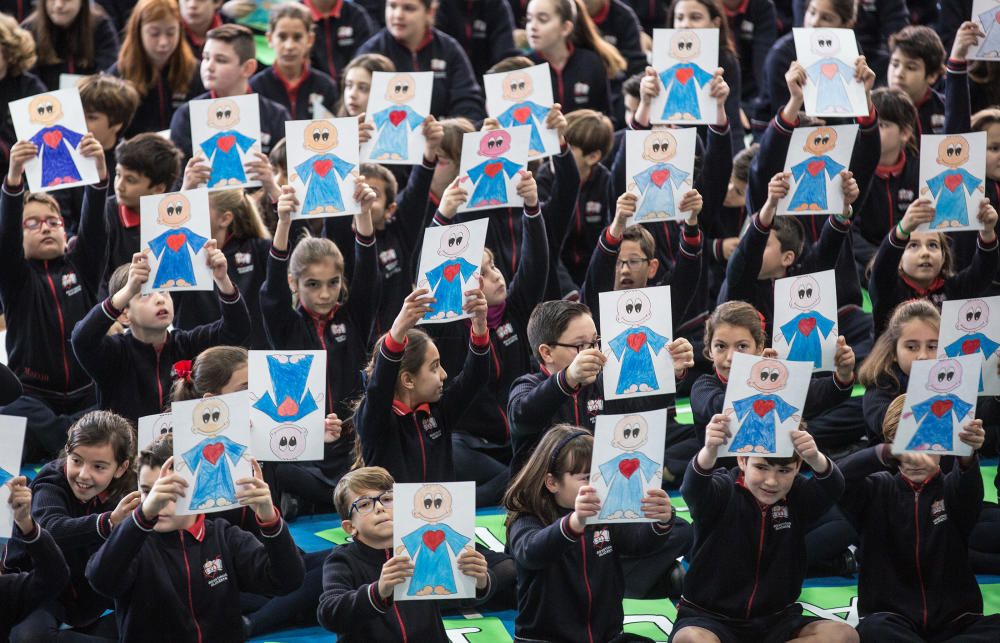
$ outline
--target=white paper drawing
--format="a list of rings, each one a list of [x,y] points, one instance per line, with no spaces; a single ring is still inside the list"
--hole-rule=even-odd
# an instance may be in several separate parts
[[[971,15],[971,20],[977,23],[981,28],[985,36],[975,49],[969,51],[968,60],[1000,60],[1000,0],[973,0]]]
[[[641,501],[649,490],[661,488],[667,417],[666,408],[646,412],[618,415],[599,415],[596,422],[590,483],[596,488],[601,502],[601,509],[598,515],[587,519],[587,524],[606,523],[654,522],[642,516]]]
[[[29,189],[33,192],[43,192],[78,186],[99,183],[99,177],[96,162],[79,154],[79,145],[88,131],[82,105],[77,88],[69,88],[37,95],[11,102],[9,106],[13,124],[18,140],[31,140],[38,149],[38,155],[24,166]]]
[[[654,29],[652,66],[656,69],[660,83],[660,91],[651,104],[651,123],[714,124],[718,122],[717,100],[709,95],[709,85],[718,66],[719,42],[719,29]]]
[[[13,516],[9,502],[10,490],[7,484],[11,479],[20,475],[21,461],[27,420],[23,417],[4,415],[0,415],[0,538],[11,538],[13,526]]]
[[[250,350],[248,358],[252,447],[251,451],[259,461],[293,461],[322,460],[324,455],[324,412],[327,351],[272,351]]]
[[[834,369],[834,360],[838,335],[837,316],[837,296],[835,270],[830,270],[780,279],[774,285],[774,332],[772,345],[781,359],[809,363],[814,371],[829,371]]]
[[[792,173],[788,196],[779,200],[777,213],[781,215],[788,214],[842,214],[844,209],[843,184],[840,172],[849,168],[855,140],[858,130],[858,125],[800,127],[793,130],[786,157],[784,171]]]
[[[670,292],[669,285],[639,289],[605,292],[599,293],[602,340],[602,350],[608,358],[603,371],[604,395],[607,400],[675,393],[676,387],[673,365],[667,346],[673,339]]]
[[[692,189],[696,134],[696,128],[626,131],[626,173],[628,178],[627,189],[638,196],[637,212],[630,220],[629,225],[659,221],[686,219],[688,212],[677,210],[685,193]]]
[[[560,153],[559,134],[553,129],[545,128],[545,121],[554,102],[548,62],[528,68],[500,73],[483,75],[488,115],[497,119],[502,127],[508,128],[520,126],[530,126],[528,157],[534,160]]]
[[[394,588],[394,600],[422,600],[448,598],[472,598],[476,594],[475,579],[460,572],[457,566],[458,556],[466,549],[474,549],[475,482],[450,482],[446,483],[396,483],[393,488],[393,545],[395,554],[407,554],[415,566],[413,576]]]
[[[505,129],[475,132],[464,134],[459,174],[460,180],[469,193],[469,199],[457,209],[460,213],[500,207],[523,208],[523,200],[517,193],[517,186],[520,180],[519,170],[526,169],[528,158],[528,147],[531,128],[526,125]]]
[[[140,247],[145,253],[150,265],[150,278],[142,285],[142,292],[147,293],[158,290],[171,291],[210,290],[214,288],[212,273],[207,264],[207,242],[212,239],[208,190],[201,188],[181,192],[142,196],[140,200],[141,227],[140,232]]]
[[[446,226],[434,226],[425,230],[418,272],[417,286],[430,289],[430,295],[436,299],[432,310],[419,323],[441,323],[469,317],[462,309],[465,301],[465,291],[477,287],[488,224],[487,218],[474,221]]]
[[[164,435],[173,433],[172,413],[168,412],[145,416],[138,418],[138,441],[137,445],[139,452],[147,448]]]
[[[286,121],[286,148],[289,182],[295,188],[300,207],[294,218],[311,218],[357,214],[361,211],[360,205],[354,198],[355,181],[359,174],[358,122],[356,118],[341,118],[337,119]]]
[[[743,455],[765,457],[791,457],[794,451],[789,431],[799,428],[812,369],[812,364],[760,357],[737,352],[733,358],[722,411],[731,418],[729,427],[732,437],[719,451],[719,456]]]
[[[204,159],[213,169],[206,187],[213,189],[260,186],[259,182],[248,178],[244,165],[256,158],[255,154],[261,150],[261,131],[258,95],[250,94],[214,99],[190,100],[191,137],[193,154]]]
[[[917,231],[938,230],[947,231],[970,230],[982,230],[983,226],[978,217],[980,202],[985,200],[985,182],[987,133],[983,131],[964,134],[934,135],[925,135],[921,137],[920,151],[919,196],[929,198],[934,202],[935,216],[931,222],[918,227]]]
[[[938,345],[938,358],[959,357],[965,355],[980,355],[982,362],[982,373],[979,386],[979,395],[986,396],[1000,395],[1000,375],[998,375],[998,363],[1000,363],[1000,296],[961,300],[949,300],[942,303],[941,321]]]
[[[173,443],[174,469],[184,477],[188,484],[186,495],[177,500],[177,515],[185,515],[223,511],[239,506],[236,497],[236,480],[252,477],[250,457],[249,391],[172,403],[172,411],[174,424]]]
[[[975,415],[982,360],[978,355],[964,355],[959,357],[931,360],[917,360],[912,363],[906,394],[906,398],[892,448],[893,455],[908,452],[960,455],[971,455],[973,449],[959,440],[958,433]]]
[[[813,28],[793,28],[797,59],[806,71],[807,81],[803,90],[804,108],[807,115],[817,117],[866,117],[869,112],[863,83],[855,79],[855,62],[859,54],[854,34],[851,29]]]
[[[425,139],[422,133],[422,123],[430,113],[434,75],[434,71],[420,72],[376,72],[372,72],[372,78],[366,115],[366,121],[374,124],[375,130],[371,140],[361,146],[361,159],[366,162],[370,161],[382,164],[416,165],[422,162],[425,144]]]

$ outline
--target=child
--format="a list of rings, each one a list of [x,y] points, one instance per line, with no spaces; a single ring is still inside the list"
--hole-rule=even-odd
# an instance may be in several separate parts
[[[8,104],[17,100],[45,92],[46,88],[39,78],[27,70],[33,68],[37,59],[34,40],[30,32],[18,26],[17,22],[10,15],[0,14],[0,55],[6,64],[0,72],[0,100]],[[9,108],[0,118],[0,167],[5,173],[11,148],[17,140],[13,125],[12,117]]]
[[[909,373],[914,360],[936,359],[941,316],[934,304],[926,299],[912,299],[900,303],[893,311],[883,330],[878,336],[871,352],[860,368],[858,374],[859,382],[867,388],[863,398],[863,411],[869,442],[875,444],[882,442],[882,428],[887,409],[892,400],[907,390]]]
[[[944,70],[946,52],[938,34],[928,26],[908,26],[891,36],[889,40],[890,55],[888,74],[888,84],[890,88],[899,89],[905,92],[916,107],[919,117],[917,134],[939,134],[944,132],[945,120],[945,105],[943,96],[933,88]]]
[[[87,564],[87,578],[98,593],[114,600],[115,615],[123,641],[175,641],[180,637],[186,640],[244,640],[239,609],[239,592],[287,594],[303,583],[304,566],[287,526],[272,505],[270,491],[255,460],[251,460],[254,476],[236,480],[238,502],[253,509],[261,539],[222,519],[206,519],[205,514],[176,516],[176,500],[187,493],[188,482],[173,469],[173,435],[164,436],[140,454],[138,481],[142,499]]]
[[[54,91],[60,88],[60,74],[89,75],[108,68],[114,63],[118,53],[119,43],[116,31],[112,23],[101,10],[93,10],[89,2],[45,3],[37,3],[35,9],[21,25],[31,33],[35,41],[38,60],[32,71],[38,76],[49,90]]]
[[[431,0],[398,0],[385,7],[386,27],[378,31],[357,49],[356,54],[380,53],[391,59],[399,72],[434,71],[434,83],[430,113],[439,118],[462,116],[480,122],[485,116],[484,95],[474,75],[468,58],[454,39],[433,27],[433,12]]]
[[[341,85],[347,63],[355,56],[357,49],[373,35],[377,28],[375,23],[364,9],[356,2],[344,2],[340,0],[307,0],[303,3],[308,9],[315,24],[316,41],[311,49],[312,63],[314,67],[326,73]]]
[[[248,310],[259,311],[259,293],[265,278],[268,252],[270,248],[270,236],[263,224],[252,199],[242,190],[220,190],[210,192],[209,199],[212,237],[227,258],[230,279],[246,299]],[[189,330],[204,324],[208,324],[220,319],[221,314],[216,296],[209,292],[183,292],[174,294],[175,314],[174,323],[177,328]],[[265,349],[268,345],[262,317],[254,313],[251,317],[252,329],[248,343],[251,349]]]
[[[338,104],[336,113],[337,117],[352,116],[358,116],[366,112],[371,88],[372,73],[376,71],[385,72],[395,72],[395,65],[391,60],[380,54],[372,53],[358,56],[350,61],[344,69],[341,77],[343,85],[341,98]]]
[[[337,82],[327,73],[309,65],[309,54],[316,40],[313,17],[305,7],[297,4],[275,5],[271,12],[267,36],[268,42],[277,56],[272,66],[256,74],[249,82],[253,90],[285,107],[292,119],[317,119],[331,116],[335,108],[338,96]]]
[[[252,327],[245,300],[229,277],[226,258],[214,239],[206,243],[206,263],[210,268],[222,308],[222,319],[188,331],[173,329],[173,304],[169,292],[157,291],[141,294],[142,285],[150,279],[150,268],[147,251],[134,253],[131,264],[124,264],[115,271],[109,282],[110,296],[95,306],[73,330],[72,344],[81,364],[96,384],[98,407],[112,409],[135,422],[138,417],[161,412],[167,401],[171,379],[170,368],[176,362],[193,357],[208,347],[221,344],[236,345],[245,343]],[[116,320],[129,328],[126,334],[106,335]]]
[[[708,13],[713,21],[720,16],[725,27],[720,27],[720,46],[724,32],[734,57],[738,60],[741,91],[733,92],[736,98],[755,129],[763,129],[771,116],[770,110],[765,107],[763,118],[756,119],[761,110],[761,99],[766,97],[765,61],[778,36],[791,26],[790,20],[783,25],[781,19],[781,7],[765,0],[714,0],[692,4],[683,4],[687,0],[675,0],[672,4],[674,18],[668,23],[678,27],[678,18],[681,13],[702,15]],[[727,68],[725,76],[732,85],[732,76]],[[783,7],[790,13],[791,7]]]
[[[515,634],[518,640],[611,641],[621,638],[623,622],[622,600],[625,596],[625,581],[620,554],[641,554],[663,547],[674,526],[674,509],[666,492],[658,488],[648,491],[642,499],[643,516],[655,522],[648,524],[622,525],[587,525],[587,519],[598,515],[601,505],[595,488],[589,485],[593,438],[589,432],[577,426],[558,424],[547,432],[505,495],[507,546],[516,561],[518,578],[518,610],[515,621]],[[553,614],[574,615],[570,618],[554,619]]]
[[[369,466],[350,471],[337,484],[333,497],[343,528],[353,539],[347,544],[334,547],[323,567],[323,590],[317,610],[317,618],[323,627],[337,634],[337,640],[346,643],[399,640],[444,643],[449,640],[444,630],[438,601],[393,601],[393,589],[413,576],[414,564],[406,554],[396,554],[393,550],[393,477],[383,467]],[[456,560],[461,572],[476,579],[477,603],[485,602],[494,591],[495,583],[483,555],[474,549],[465,549]]]
[[[14,523],[19,534],[18,539],[30,558],[32,571],[0,575],[0,595],[2,599],[0,611],[0,638],[9,638],[11,628],[32,612],[48,597],[62,593],[69,581],[69,570],[60,550],[52,536],[35,523],[31,515],[32,494],[25,477],[17,475],[6,483],[10,493],[8,499]]]
[[[138,93],[141,100],[136,116],[123,132],[127,139],[144,132],[157,132],[169,129],[172,116],[181,104],[204,91],[198,72],[198,62],[182,32],[181,13],[176,2],[169,0],[141,0],[133,9],[126,26],[124,40],[116,63],[108,69],[108,73],[129,81]],[[190,4],[190,0],[186,0],[182,5]]]
[[[695,524],[695,540],[682,596],[670,641],[678,643],[731,640],[786,640],[810,637],[827,642],[858,642],[857,634],[848,624],[802,614],[802,606],[796,602],[806,573],[805,533],[809,525],[834,505],[844,492],[844,480],[836,465],[818,449],[811,435],[802,429],[790,432],[796,455],[786,458],[737,457],[738,467],[714,470],[719,449],[732,438],[729,415],[715,414],[707,426],[704,445],[690,464],[681,489]],[[798,472],[803,461],[813,469],[814,477],[807,478]],[[720,561],[725,561],[725,579],[718,575]]]
[[[45,192],[25,196],[23,169],[25,164],[37,156],[38,148],[30,141],[20,141],[12,147],[10,162],[0,201],[0,292],[7,326],[6,343],[10,366],[20,379],[26,394],[4,408],[4,413],[30,418],[24,454],[25,461],[36,461],[53,457],[63,444],[67,429],[94,401],[93,385],[68,344],[73,327],[97,301],[97,293],[102,277],[102,258],[107,242],[103,211],[107,184],[104,150],[93,134],[88,133],[79,144],[80,153],[96,162],[101,183],[84,188],[83,207],[76,245],[68,251],[65,224],[57,202]]]
[[[905,395],[891,403],[882,428],[887,442],[853,454],[840,462],[847,486],[839,504],[860,529],[862,564],[858,585],[859,636],[866,641],[908,640],[996,640],[1000,635],[1000,615],[983,616],[982,596],[969,562],[969,537],[983,504],[983,481],[976,452],[983,446],[985,434],[981,420],[969,420],[958,434],[960,441],[972,449],[972,455],[957,457],[946,474],[941,468],[941,455],[908,453],[893,455],[889,444],[895,439]]]
[[[460,44],[470,61],[474,74],[477,79],[486,74],[491,66],[508,57],[520,55],[520,51],[515,46],[513,39],[513,17],[508,6],[503,1],[475,0],[469,3],[458,0],[440,0],[434,16],[434,23],[436,28],[452,37]]]
[[[201,60],[203,47],[206,43],[208,32],[222,25],[223,21],[220,9],[224,0],[185,0],[178,2],[182,18],[185,38],[196,60]]]
[[[48,531],[61,549],[70,571],[70,586],[62,593],[51,592],[45,603],[13,629],[11,640],[27,642],[50,640],[64,623],[83,633],[118,638],[113,619],[100,617],[112,605],[91,588],[84,575],[87,562],[113,531],[139,503],[139,495],[135,490],[135,475],[129,467],[135,451],[134,427],[123,418],[106,411],[93,411],[80,418],[68,431],[63,456],[45,465],[31,483],[32,497],[32,516],[38,526]],[[22,532],[19,527],[3,554],[4,571],[28,569],[28,560]]]

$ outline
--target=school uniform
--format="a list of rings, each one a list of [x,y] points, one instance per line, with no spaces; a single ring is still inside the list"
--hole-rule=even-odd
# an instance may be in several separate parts
[[[58,63],[44,65],[37,63],[30,71],[39,77],[45,86],[51,91],[59,90],[59,79],[61,74],[89,75],[101,72],[116,62],[119,48],[119,39],[112,21],[107,17],[91,11],[92,31],[84,36],[93,38],[93,60],[86,62],[78,60],[74,57],[65,55],[69,48],[67,29],[55,28],[52,37],[53,48],[60,60]],[[35,19],[29,17],[21,25],[37,40],[37,31],[35,27]]]
[[[283,106],[288,112],[292,120],[302,120],[323,118],[335,113],[339,94],[337,82],[330,75],[319,69],[304,63],[302,74],[297,81],[291,82],[283,76],[279,68],[275,65],[257,73],[249,80],[252,90]]]
[[[361,442],[365,465],[385,467],[397,483],[438,481],[443,482],[454,480],[451,435],[464,411],[469,407],[476,392],[488,384],[492,354],[489,331],[481,337],[470,333],[468,353],[461,371],[453,376],[441,399],[433,404],[422,404],[412,409],[393,397],[406,342],[397,343],[388,335],[376,352],[373,371],[368,378],[365,394],[355,413],[355,427]]]
[[[16,77],[8,73],[4,78],[0,79],[0,102],[7,105],[17,100],[45,92],[47,88],[37,76],[29,72],[24,72]],[[13,125],[12,117],[9,108],[0,117],[0,164],[5,176],[9,163],[10,148],[18,141]]]
[[[735,10],[723,6],[736,49],[741,80],[741,92],[736,92],[736,97],[743,105],[748,117],[753,117],[760,107],[761,90],[765,85],[765,63],[768,53],[778,37],[778,29],[776,13],[774,4],[768,0],[744,0]],[[728,72],[725,79],[729,80]],[[767,110],[768,115],[772,112]]]
[[[641,29],[639,21],[633,9],[621,0],[608,0],[603,9],[591,17],[602,38],[616,48],[625,60],[627,65],[625,73],[626,78],[644,71],[647,61],[645,53],[642,49],[639,36]]]
[[[205,92],[200,77],[199,69],[195,68],[186,91],[177,92],[169,85],[167,75],[162,72],[142,98],[130,123],[123,131],[122,139],[127,140],[140,133],[165,131],[169,129],[172,117],[176,110],[190,99]],[[105,72],[110,75],[122,78],[117,61]]]
[[[918,197],[919,165],[919,156],[908,148],[902,151],[897,161],[891,165],[877,165],[869,189],[855,209],[854,222],[851,233],[856,263],[858,267],[859,275],[863,275],[866,267],[887,233],[901,221],[910,204]]]
[[[3,573],[0,577],[0,638],[9,640],[11,628],[23,619],[51,596],[62,592],[69,582],[69,569],[58,546],[50,534],[36,524],[32,533],[17,536],[31,560],[31,571],[18,573]]]
[[[96,0],[98,5],[102,8],[104,12],[111,20],[117,33],[123,32],[135,4],[132,0]]]
[[[434,28],[430,28],[422,41],[412,50],[394,38],[388,30],[383,28],[372,36],[358,48],[356,55],[367,53],[381,53],[392,60],[398,73],[425,71],[434,71],[434,83],[430,112],[437,118],[464,116],[475,123],[482,121],[486,116],[483,91],[477,82],[468,59],[458,42],[450,36]]]
[[[982,595],[969,562],[968,541],[983,504],[984,485],[977,456],[965,467],[958,460],[947,474],[939,470],[923,483],[914,483],[898,472],[888,445],[879,445],[851,455],[841,462],[847,485],[839,504],[861,532],[860,550],[865,564],[861,566],[858,587],[858,610],[862,619],[857,629],[862,641],[913,640],[948,640],[966,635],[971,640],[1000,640],[1000,615],[984,616]]]
[[[166,342],[159,348],[139,340],[130,332],[110,336],[106,334],[124,311],[113,308],[110,297],[95,306],[73,330],[72,345],[80,363],[96,384],[98,408],[114,411],[135,423],[139,417],[161,412],[169,401],[173,363],[182,360],[192,360],[205,349],[219,345],[245,345],[251,329],[250,314],[238,288],[232,295],[225,295],[217,291],[222,311],[221,320],[189,330],[172,330],[168,332]]]
[[[377,26],[366,10],[357,3],[338,0],[330,10],[324,14],[309,0],[304,0],[303,4],[308,8],[313,17],[316,39],[311,52],[312,67],[324,72],[337,82],[343,84],[342,73],[347,64],[357,55],[357,48],[376,32]]]
[[[567,42],[569,56],[560,69],[550,62],[550,73],[553,91],[554,102],[559,103],[564,114],[580,109],[591,109],[604,114],[611,114],[611,91],[608,76],[600,56],[592,50],[574,46],[572,42]],[[527,56],[537,64],[548,62],[540,52],[532,51]]]
[[[836,465],[828,459],[829,471],[811,478],[797,475],[786,497],[769,506],[762,506],[745,486],[743,476],[738,468],[709,471],[702,469],[693,457],[680,489],[694,519],[695,540],[674,627],[674,634],[689,625],[705,628],[724,640],[734,640],[738,634],[748,640],[763,640],[765,635],[776,640],[788,640],[800,629],[817,618],[803,616],[801,606],[796,603],[806,572],[805,534],[809,526],[835,504],[844,491],[844,479]],[[719,569],[726,569],[725,576],[718,573]]]
[[[931,86],[921,99],[916,102],[915,106],[917,110],[919,132],[915,133],[918,135],[927,134],[940,134],[944,132],[945,116],[945,104],[943,96]]]
[[[108,244],[106,261],[98,293],[98,297],[106,297],[111,294],[107,292],[108,281],[113,273],[119,266],[131,263],[132,255],[140,250],[140,212],[119,203],[115,194],[110,194],[106,200],[104,214],[108,235]]]
[[[238,240],[230,234],[221,248],[228,262],[228,273],[231,280],[246,300],[247,309],[251,312],[251,332],[245,345],[254,350],[267,350],[268,343],[260,310],[260,289],[264,282],[271,243],[269,239],[252,237]],[[174,308],[174,327],[189,330],[220,320],[222,314],[217,295],[208,291],[172,293]]]
[[[639,21],[640,25],[648,35],[652,36],[652,30],[655,28],[668,28],[666,21],[667,5],[656,0],[625,0],[626,4],[634,11]],[[518,2],[521,0],[511,0],[511,2]]]
[[[867,387],[862,400],[866,431],[870,444],[878,444],[883,442],[883,422],[888,408],[892,401],[907,390],[909,376],[903,372],[897,364],[893,363],[890,368],[896,382],[884,375],[880,376],[875,385]]]
[[[261,539],[221,519],[207,519],[203,513],[189,529],[166,533],[153,532],[158,518],[147,519],[140,506],[121,522],[87,565],[87,578],[96,591],[114,601],[121,640],[150,642],[209,641],[245,641],[238,599],[241,592],[284,596],[298,588],[304,579],[304,565],[288,528],[280,516],[265,524],[259,522]]]
[[[625,583],[620,554],[636,555],[661,548],[672,530],[674,522],[624,525],[591,525],[582,532],[575,532],[570,524],[571,510],[565,509],[558,520],[547,525],[534,515],[522,514],[510,525],[507,546],[517,564],[518,608],[515,620],[515,641],[550,641],[554,642],[611,641],[622,633],[623,619],[622,599],[625,595]]]
[[[86,188],[83,184],[77,186],[54,191],[49,193],[57,202],[64,221],[64,227],[67,239],[72,240],[79,232],[80,221]],[[104,158],[107,171],[107,184],[113,197],[114,192],[113,188],[116,176],[116,145],[104,150]]]
[[[0,0],[0,12],[4,13],[11,16],[20,23],[34,10],[34,3],[30,0]]]
[[[509,6],[503,2],[479,0],[442,0],[436,12],[434,23],[436,28],[453,37],[462,47],[470,60],[476,79],[481,78],[493,65],[506,58],[521,55],[521,51],[515,47],[513,40],[513,18]]]
[[[378,591],[378,582],[384,563],[394,555],[392,549],[374,549],[356,539],[332,549],[323,566],[323,589],[316,612],[320,625],[337,634],[337,640],[345,643],[413,641],[432,643],[447,643],[449,639],[444,629],[438,601],[394,601],[392,597],[382,598]],[[495,591],[494,573],[488,571],[489,582],[486,589],[477,592],[477,604],[485,603]]]
[[[184,32],[184,36],[188,43],[194,56],[197,60],[201,60],[203,48],[207,38],[196,34],[182,18],[181,22]],[[206,34],[213,29],[229,21],[217,10],[213,16],[212,20],[206,30]]]

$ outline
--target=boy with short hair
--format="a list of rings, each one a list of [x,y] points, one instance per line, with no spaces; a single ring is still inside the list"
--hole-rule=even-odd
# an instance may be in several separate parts
[[[946,52],[939,35],[930,27],[922,25],[910,25],[889,37],[890,56],[887,81],[889,87],[903,90],[915,104],[919,118],[919,131],[915,134],[943,134],[945,123],[945,102],[943,96],[933,88],[945,69]]]
[[[413,576],[414,564],[408,555],[393,553],[393,478],[383,467],[364,467],[345,474],[338,483],[333,494],[334,504],[342,520],[342,527],[352,538],[351,542],[334,548],[324,564],[322,593],[317,610],[317,618],[322,626],[338,634],[338,640],[345,642],[408,640],[445,643],[449,640],[444,630],[439,605],[437,601],[407,601],[396,604],[393,600],[393,588]],[[458,567],[465,574],[476,578],[477,604],[487,601],[494,590],[493,574],[487,568],[486,558],[472,547],[458,555]]]
[[[150,267],[146,252],[134,253],[131,264],[120,265],[109,281],[109,291],[113,294],[95,306],[73,330],[72,344],[80,363],[96,383],[98,407],[116,412],[134,422],[142,416],[161,412],[169,400],[173,364],[181,360],[192,360],[205,349],[218,345],[244,345],[251,333],[251,320],[244,300],[228,275],[226,258],[213,239],[206,242],[207,259],[221,302],[222,316],[220,320],[188,330],[169,330],[173,322],[173,303],[169,292],[155,291],[141,295],[142,286],[150,277]],[[128,327],[125,334],[106,335],[116,321]]]
[[[819,451],[813,438],[804,429],[790,432],[796,454],[788,459],[738,455],[738,468],[714,470],[719,449],[732,438],[730,415],[716,414],[706,428],[705,444],[690,463],[680,490],[690,509],[695,527],[695,541],[671,639],[675,643],[686,643],[739,640],[788,640],[798,637],[813,637],[826,643],[858,641],[857,633],[848,624],[804,615],[797,601],[806,572],[805,536],[808,526],[827,511],[844,493],[844,479],[836,465]],[[810,479],[798,473],[804,460],[815,473]]]
[[[187,481],[173,470],[173,436],[169,433],[140,453],[138,477],[142,503],[116,527],[87,565],[86,576],[96,591],[115,600],[116,621],[123,641],[169,641],[186,640],[227,641],[244,640],[238,595],[242,592],[275,595],[288,594],[302,585],[305,568],[288,528],[272,504],[270,491],[255,460],[251,460],[253,476],[236,480],[236,499],[254,510],[261,539],[222,518],[206,519],[206,514],[175,516],[177,499],[188,491]]]

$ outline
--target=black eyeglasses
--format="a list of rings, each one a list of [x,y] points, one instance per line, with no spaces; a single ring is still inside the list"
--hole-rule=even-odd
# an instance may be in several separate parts
[[[360,516],[369,514],[374,510],[376,501],[385,508],[391,507],[393,502],[393,491],[386,491],[375,497],[370,496],[360,497],[352,503],[349,513],[349,518],[356,509]]]
[[[556,342],[551,343],[550,346],[555,346],[575,349],[578,354],[582,351],[599,347],[601,338],[598,336],[589,342],[584,342],[577,344],[568,344]]]
[[[616,261],[616,268],[622,269],[627,265],[632,270],[637,270],[642,267],[642,265],[650,262],[650,259],[642,258],[633,258],[626,260],[620,260]]]
[[[34,217],[24,220],[22,223],[23,228],[27,230],[34,231],[40,229],[43,224],[45,224],[54,229],[63,227],[64,223],[62,218],[57,216],[50,216],[44,218]]]

